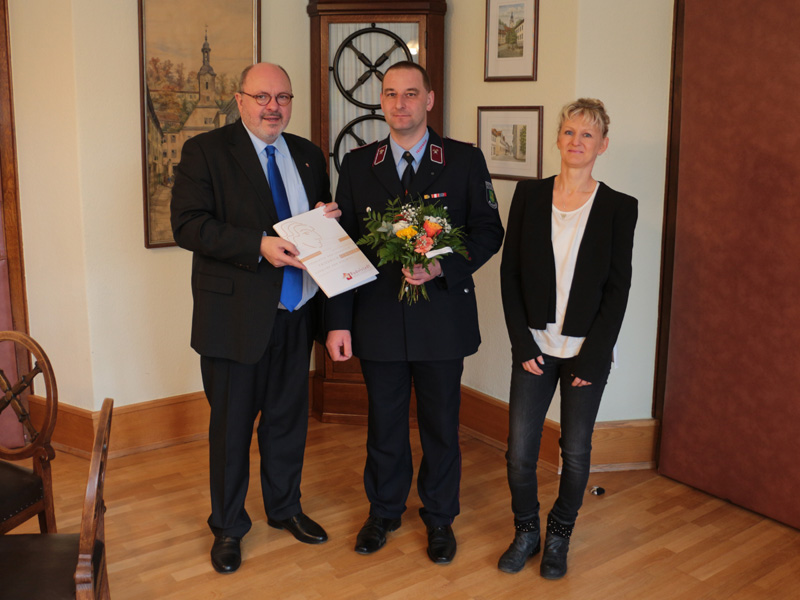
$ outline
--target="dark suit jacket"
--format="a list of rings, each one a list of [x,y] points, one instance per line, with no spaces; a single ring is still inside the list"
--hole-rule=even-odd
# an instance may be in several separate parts
[[[326,313],[328,330],[351,329],[354,354],[360,358],[383,361],[417,361],[461,358],[476,352],[480,343],[477,308],[472,274],[500,249],[503,231],[489,174],[482,153],[472,145],[441,138],[429,128],[429,142],[409,190],[414,199],[419,195],[447,194],[427,202],[439,201],[448,208],[453,226],[464,226],[466,234],[465,244],[471,260],[453,253],[440,258],[445,275],[425,284],[431,301],[421,300],[411,306],[397,300],[402,278],[400,263],[391,263],[380,267],[377,280],[330,300]],[[355,241],[367,232],[363,223],[368,210],[383,211],[388,200],[403,196],[403,191],[387,140],[351,151],[342,162],[336,198],[342,211],[341,224]],[[373,250],[363,245],[362,249],[376,265],[378,260]]]
[[[259,261],[262,232],[275,236],[272,226],[278,219],[267,180],[249,136],[240,120],[233,124],[191,138],[184,144],[180,163],[176,169],[171,208],[172,229],[178,245],[194,252],[191,281],[194,304],[191,345],[200,355],[228,359],[251,365],[262,356],[269,340],[280,297],[283,272],[265,260]],[[318,147],[303,138],[283,133],[302,180],[311,208],[318,202],[330,202],[329,182],[324,155]]]
[[[617,339],[626,308],[631,280],[631,263],[634,231],[637,219],[637,200],[600,183],[589,217],[579,250],[562,331],[564,335],[586,338],[579,355],[575,375],[590,382],[602,377]],[[521,181],[517,186],[511,205],[501,267],[501,288],[506,322],[511,342],[514,363],[519,363],[536,358],[541,353],[528,328],[545,329],[548,323],[555,322],[556,292],[555,262],[551,240],[551,220],[554,177],[543,180]]]

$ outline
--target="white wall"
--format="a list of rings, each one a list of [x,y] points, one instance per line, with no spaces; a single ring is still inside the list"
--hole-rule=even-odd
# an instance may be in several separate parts
[[[31,332],[51,356],[63,402],[96,411],[105,396],[113,396],[119,406],[201,390],[198,358],[188,346],[191,308],[189,252],[176,248],[146,250],[143,241],[141,142],[139,107],[138,20],[136,3],[102,0],[9,0],[12,62],[24,251]],[[446,54],[445,135],[476,142],[477,105],[543,105],[545,121],[544,175],[556,173],[559,163],[553,142],[556,112],[561,105],[580,94],[601,96],[608,104],[612,119],[612,147],[596,170],[604,181],[641,199],[632,298],[621,342],[625,367],[614,373],[601,414],[602,419],[644,418],[650,415],[654,356],[671,36],[671,0],[604,0],[541,0],[538,82],[483,82],[485,0],[450,0],[446,20]],[[262,0],[262,57],[283,64],[291,74],[296,98],[290,131],[309,136],[309,28],[305,1]],[[506,401],[511,357],[499,299],[498,256],[477,274],[484,342],[479,353],[467,360],[464,384]],[[504,219],[513,191],[513,182],[497,180],[496,187]]]

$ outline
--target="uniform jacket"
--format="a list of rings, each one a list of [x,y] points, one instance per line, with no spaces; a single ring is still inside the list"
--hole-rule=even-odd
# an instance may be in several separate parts
[[[192,322],[191,345],[200,355],[228,359],[251,365],[263,355],[269,340],[280,297],[283,272],[265,260],[259,261],[262,234],[275,235],[272,226],[278,219],[267,179],[250,138],[240,120],[232,124],[191,138],[184,144],[180,163],[177,167],[171,205],[171,223],[177,245],[193,252],[191,283],[194,307]],[[324,155],[318,147],[303,138],[283,133],[302,180],[311,208],[318,202],[330,202],[329,182]]]
[[[351,330],[354,354],[360,358],[384,361],[402,361],[439,360],[460,358],[477,352],[480,340],[473,273],[498,251],[502,243],[503,230],[491,181],[482,152],[471,145],[441,138],[429,128],[429,141],[409,191],[412,197],[441,194],[438,198],[425,200],[431,203],[438,201],[448,209],[453,226],[464,226],[466,233],[465,243],[470,259],[454,254],[440,257],[444,275],[425,284],[431,301],[421,299],[411,306],[397,300],[402,278],[400,263],[391,263],[381,266],[376,280],[353,291],[331,299],[326,313],[328,330],[344,329]],[[353,239],[357,240],[367,232],[364,223],[368,209],[383,212],[388,200],[404,196],[388,139],[351,151],[343,160],[335,199],[342,211],[341,224]],[[377,265],[376,253],[365,245],[361,249]]]
[[[579,354],[575,375],[590,382],[602,377],[617,339],[627,304],[632,272],[631,262],[634,232],[637,219],[637,200],[600,183],[579,249],[562,331],[564,335],[586,338]],[[538,357],[541,353],[528,328],[545,330],[547,323],[555,322],[556,292],[556,272],[551,237],[552,192],[555,177],[542,180],[521,181],[517,186],[509,213],[508,228],[501,267],[501,287],[505,317],[511,343],[514,363],[520,363]]]

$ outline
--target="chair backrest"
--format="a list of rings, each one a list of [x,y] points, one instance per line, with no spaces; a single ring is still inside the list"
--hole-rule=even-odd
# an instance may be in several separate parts
[[[51,439],[56,423],[58,404],[58,395],[56,382],[50,362],[45,352],[37,342],[25,333],[14,331],[0,331],[0,342],[10,341],[26,349],[34,359],[33,369],[23,375],[18,382],[7,380],[4,375],[0,376],[0,407],[5,407],[4,411],[17,412],[19,418],[23,419],[27,415],[26,427],[28,436],[26,444],[17,448],[8,448],[0,445],[0,458],[14,461],[36,456],[43,460],[53,460],[55,453],[51,446]],[[21,396],[40,372],[43,376],[45,387],[45,404],[43,414],[32,419],[21,401]]]
[[[107,596],[107,575],[105,547],[104,522],[105,504],[103,498],[104,480],[106,468],[112,416],[113,400],[106,397],[101,409],[91,457],[90,469],[81,522],[78,565],[75,574],[75,580],[78,599],[101,597]],[[105,588],[106,594],[95,594],[100,588]],[[94,564],[97,559],[101,564]]]
[[[21,424],[26,436],[21,435],[7,446],[0,442],[0,459],[15,461],[33,458],[33,476],[24,468],[5,463],[0,464],[0,502],[3,508],[0,518],[0,535],[8,532],[34,516],[38,516],[41,533],[57,533],[50,463],[56,456],[50,440],[57,421],[58,397],[56,382],[49,359],[39,344],[28,335],[15,331],[0,331],[0,348],[5,359],[0,374],[0,411],[4,419],[11,418]],[[27,404],[32,383],[41,384],[43,379],[44,389],[37,386],[38,396],[44,395],[44,403],[38,401]]]

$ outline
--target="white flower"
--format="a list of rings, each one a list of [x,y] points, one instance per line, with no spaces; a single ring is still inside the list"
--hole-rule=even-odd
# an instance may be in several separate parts
[[[395,234],[399,231],[406,228],[410,225],[408,221],[404,220],[400,220],[402,221],[395,222],[393,225],[393,233]]]

